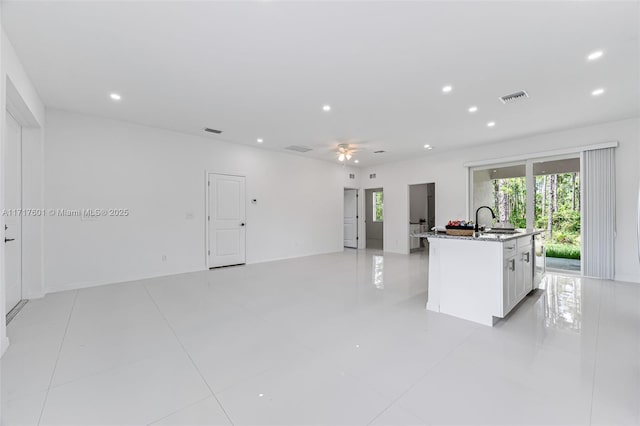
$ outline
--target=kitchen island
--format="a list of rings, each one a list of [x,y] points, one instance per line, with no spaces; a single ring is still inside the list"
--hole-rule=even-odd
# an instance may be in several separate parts
[[[539,231],[520,231],[512,234],[477,233],[472,236],[455,236],[433,232],[412,235],[427,238],[429,242],[429,274],[427,310],[448,314],[492,327],[498,318],[503,318],[530,292],[538,286],[534,281],[535,264],[534,237]]]

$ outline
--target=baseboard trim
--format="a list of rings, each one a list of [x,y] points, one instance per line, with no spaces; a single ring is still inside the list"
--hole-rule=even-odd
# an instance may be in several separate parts
[[[175,275],[179,275],[196,272],[206,271],[207,269],[204,268],[200,269],[195,269],[176,272],[166,274],[144,275],[123,279],[113,280],[91,281],[67,284],[62,286],[57,286],[52,288],[48,288],[45,294],[55,293],[59,292],[84,289],[106,285],[120,284],[135,281],[139,281],[157,278],[167,277]]]
[[[616,275],[614,279],[616,281],[640,284],[640,277],[631,275]]]
[[[246,265],[265,263],[279,261],[295,259],[313,256],[329,254],[339,253],[344,251],[344,248],[340,248],[342,249],[327,251],[317,252],[299,255],[275,258],[264,259],[252,261],[248,261]]]
[[[210,270],[205,265],[201,268],[169,273],[165,274],[147,275],[132,277],[115,281],[91,281],[67,284],[62,286],[58,286],[51,288],[47,288],[45,292],[39,297],[42,297],[47,294],[53,293],[90,288],[106,285],[119,284],[135,281],[139,281],[185,274],[190,273],[201,272]],[[341,253],[344,249],[342,248],[338,250],[325,251],[285,257],[256,260],[245,262],[248,265],[287,260],[326,254]]]

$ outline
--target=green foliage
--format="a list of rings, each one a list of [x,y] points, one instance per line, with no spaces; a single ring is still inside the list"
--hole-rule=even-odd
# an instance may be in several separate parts
[[[553,235],[553,242],[566,245],[576,245],[577,238],[575,234],[573,234],[562,232],[558,232]]]
[[[580,173],[566,173],[535,177],[535,229],[547,229],[548,256],[575,259],[580,259],[580,236],[581,226],[580,203]],[[493,179],[494,199],[494,210],[502,219],[506,219],[518,228],[526,228],[526,179],[522,177]],[[549,230],[549,214],[551,210],[551,230]]]
[[[373,192],[374,203],[374,221],[377,222],[382,222],[383,220],[383,192]]]
[[[564,244],[549,244],[546,248],[546,256],[554,258],[579,259],[581,258],[581,251],[580,246]]]
[[[562,232],[579,235],[581,230],[580,213],[581,212],[569,209],[564,206],[560,206],[559,212],[555,212],[553,217],[554,229]]]
[[[493,181],[495,195],[493,208],[498,216],[498,220],[502,219],[508,221],[517,228],[526,228],[526,180],[523,176],[517,178],[501,179]]]
[[[556,186],[552,186],[552,175],[542,176],[536,176],[536,188],[535,227],[541,229],[547,229],[549,222],[549,210],[552,209],[552,242],[575,245],[579,244],[580,234],[580,173],[565,173],[554,175]],[[550,203],[553,197],[554,203]]]

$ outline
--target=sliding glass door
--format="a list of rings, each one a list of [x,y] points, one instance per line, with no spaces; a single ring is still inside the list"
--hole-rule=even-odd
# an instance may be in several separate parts
[[[491,214],[485,209],[480,210],[478,217],[478,224],[490,226],[499,221],[508,226],[520,229],[537,229],[543,231],[536,241],[536,264],[539,274],[548,268],[568,272],[580,272],[581,241],[580,159],[577,154],[568,156],[532,159],[520,162],[470,168],[470,220],[474,220],[477,209],[482,206],[489,206],[495,213],[497,219],[491,221]]]
[[[547,269],[558,270],[568,272],[580,272],[581,244],[581,210],[580,187],[580,158],[565,158],[552,160],[536,160],[533,165],[536,195],[534,228],[544,231],[541,235],[546,256],[545,264]]]

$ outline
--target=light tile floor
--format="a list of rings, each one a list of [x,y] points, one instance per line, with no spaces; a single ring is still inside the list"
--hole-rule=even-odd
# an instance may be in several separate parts
[[[352,425],[467,424],[639,424],[640,416],[640,285],[550,275],[543,289],[529,296],[509,318],[490,328],[425,310],[428,259],[421,253],[408,256],[351,250],[340,253],[201,272],[53,294],[29,303],[7,329],[12,344],[0,364],[2,384],[2,416],[6,425],[80,425],[329,424]]]

